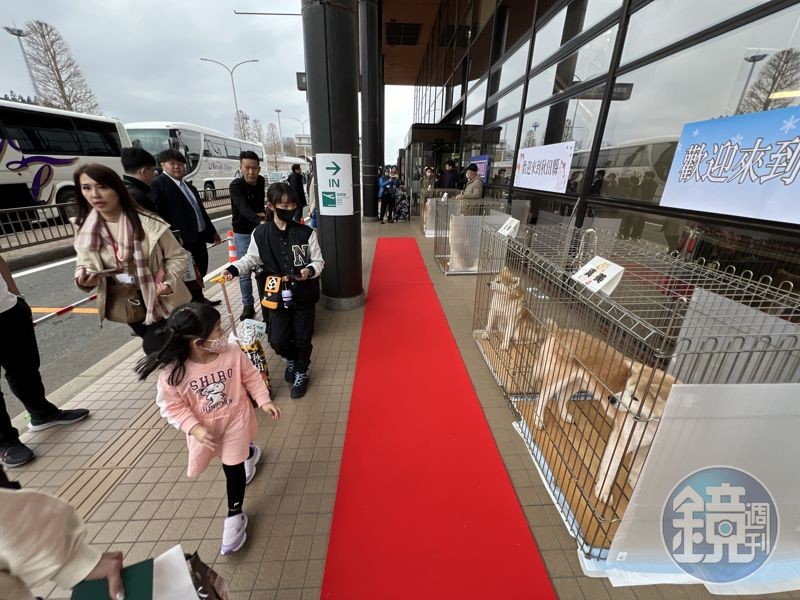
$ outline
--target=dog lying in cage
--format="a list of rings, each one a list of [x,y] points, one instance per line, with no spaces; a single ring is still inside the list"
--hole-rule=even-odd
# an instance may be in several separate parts
[[[588,392],[594,397],[606,397],[608,393],[615,394],[624,389],[628,375],[628,369],[624,366],[625,356],[603,341],[582,330],[561,328],[549,319],[542,328],[548,332],[540,347],[533,370],[535,378],[539,380],[539,399],[537,406],[535,425],[542,428],[544,420],[545,403],[555,397],[558,403],[559,415],[566,423],[572,423],[574,419],[569,411],[569,400],[578,392]],[[603,394],[603,388],[611,391]]]
[[[490,305],[486,327],[482,335],[483,339],[488,339],[495,327],[502,333],[501,349],[508,351],[511,341],[519,339],[519,332],[524,312],[524,293],[520,283],[520,277],[514,276],[508,267],[504,267],[496,277],[487,283],[493,293]]]
[[[601,460],[594,492],[603,504],[609,501],[617,473],[627,454],[635,454],[627,479],[632,487],[637,481],[657,428],[648,422],[661,417],[675,378],[661,370],[630,360],[607,343],[582,330],[560,328],[552,321],[546,321],[544,329],[550,332],[541,344],[534,371],[540,382],[535,423],[536,427],[543,427],[545,403],[555,397],[561,419],[568,423],[575,421],[569,410],[569,402],[576,393],[586,393],[601,404],[601,412],[612,421],[612,429]]]

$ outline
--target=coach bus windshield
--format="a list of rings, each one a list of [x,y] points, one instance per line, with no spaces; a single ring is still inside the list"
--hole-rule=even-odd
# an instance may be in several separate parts
[[[129,129],[128,133],[134,146],[140,146],[157,157],[160,152],[170,148],[180,150],[187,159],[187,174],[191,173],[197,166],[200,150],[200,134],[191,130],[166,129]]]

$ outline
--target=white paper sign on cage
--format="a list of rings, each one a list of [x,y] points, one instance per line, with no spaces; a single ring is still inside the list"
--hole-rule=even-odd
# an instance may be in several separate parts
[[[515,237],[518,231],[520,225],[520,221],[512,217],[508,217],[504,224],[498,229],[498,234],[502,236],[511,237]]]
[[[596,256],[580,268],[571,278],[585,286],[591,292],[601,292],[607,295],[612,293],[621,280],[624,272],[624,268],[600,256]]]

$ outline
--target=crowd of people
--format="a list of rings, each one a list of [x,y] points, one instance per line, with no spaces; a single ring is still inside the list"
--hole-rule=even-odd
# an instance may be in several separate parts
[[[180,152],[169,149],[155,157],[140,147],[122,149],[123,178],[106,166],[88,163],[74,172],[78,214],[74,219],[76,256],[75,285],[83,291],[96,292],[99,319],[125,323],[142,341],[144,356],[135,367],[141,379],[157,371],[156,401],[168,423],[186,433],[189,477],[197,477],[217,456],[222,462],[228,502],[220,549],[222,555],[238,551],[246,541],[247,517],[243,507],[246,485],[253,479],[262,450],[253,443],[257,430],[256,406],[276,420],[282,416],[262,375],[223,330],[216,302],[203,295],[203,279],[209,268],[208,245],[221,241],[195,187],[186,180],[186,160]],[[294,166],[288,183],[265,184],[257,154],[245,150],[240,157],[240,175],[230,185],[233,232],[238,259],[221,274],[227,282],[239,276],[243,307],[240,320],[255,318],[258,298],[272,348],[286,363],[285,375],[293,399],[303,398],[308,388],[316,305],[320,295],[318,279],[325,266],[315,228],[300,223],[307,203],[300,165]],[[0,587],[20,599],[33,598],[30,589],[48,580],[68,589],[85,580],[108,578],[110,599],[124,600],[121,553],[98,553],[87,544],[85,527],[68,503],[33,490],[24,490],[8,479],[2,468],[20,468],[35,458],[33,451],[21,442],[0,394]],[[89,409],[60,409],[47,400],[39,369],[39,357],[31,312],[4,261],[0,256],[0,320],[16,342],[0,348],[0,364],[11,388],[30,414],[29,431],[76,423],[89,416]],[[257,294],[253,289],[252,274],[256,275]]]

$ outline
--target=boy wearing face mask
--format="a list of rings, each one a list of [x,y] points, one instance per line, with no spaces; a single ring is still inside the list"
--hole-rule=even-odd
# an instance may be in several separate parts
[[[315,315],[315,307],[320,295],[318,279],[324,267],[324,262],[315,230],[293,220],[294,212],[297,207],[297,199],[294,191],[287,183],[274,183],[267,189],[267,207],[272,214],[272,220],[257,227],[253,232],[247,253],[221,273],[228,282],[235,276],[246,276],[262,264],[268,280],[273,276],[280,279],[281,302],[267,310],[265,316],[269,323],[269,343],[278,355],[287,360],[285,380],[293,385],[290,394],[292,398],[299,398],[305,395],[309,381],[309,370]]]

